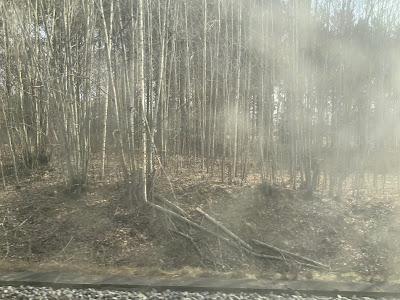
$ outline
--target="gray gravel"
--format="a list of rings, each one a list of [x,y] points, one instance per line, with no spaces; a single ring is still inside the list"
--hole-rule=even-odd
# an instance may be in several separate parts
[[[54,289],[50,287],[38,287],[26,286],[14,287],[10,286],[4,287],[0,287],[0,299],[66,299],[126,299],[151,300],[162,299],[197,300],[218,300],[227,299],[232,300],[247,299],[260,300],[264,299],[277,300],[333,300],[337,299],[344,300],[372,300],[372,298],[364,297],[360,298],[354,297],[350,298],[342,297],[306,296],[297,292],[293,295],[284,294],[280,295],[271,294],[267,295],[260,295],[256,293],[241,293],[237,294],[217,292],[187,292],[166,290],[161,292],[154,290],[148,292],[132,291],[99,290],[93,289],[74,289],[66,288]],[[384,298],[379,298],[379,300],[389,300]]]

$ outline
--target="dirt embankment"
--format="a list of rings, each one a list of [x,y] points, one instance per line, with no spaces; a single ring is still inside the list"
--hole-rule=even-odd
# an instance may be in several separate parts
[[[198,180],[178,178],[170,184],[156,184],[156,191],[186,211],[191,219],[211,231],[221,233],[217,227],[207,221],[195,209],[200,208],[246,242],[256,239],[331,266],[331,272],[310,269],[292,262],[261,259],[250,257],[210,236],[140,203],[128,204],[128,191],[119,183],[89,185],[84,193],[68,193],[62,186],[42,177],[39,181],[27,182],[18,190],[10,189],[0,192],[0,214],[2,221],[0,241],[2,260],[0,268],[4,270],[57,269],[95,273],[113,272],[118,273],[171,276],[182,275],[204,275],[241,277],[252,276],[288,279],[396,280],[400,275],[398,269],[400,222],[397,217],[400,211],[397,199],[386,195],[365,196],[357,200],[349,196],[337,201],[318,195],[309,198],[303,191],[295,191],[275,187],[270,195],[265,195],[259,185],[234,186]],[[268,255],[274,254],[253,245],[258,252]]]

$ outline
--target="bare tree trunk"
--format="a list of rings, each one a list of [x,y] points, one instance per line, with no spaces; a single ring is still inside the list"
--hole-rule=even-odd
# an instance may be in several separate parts
[[[157,93],[157,97],[154,104],[154,109],[153,114],[150,134],[151,146],[148,159],[151,166],[153,165],[153,155],[154,151],[153,149],[155,142],[154,135],[155,137],[155,130],[157,127],[158,112],[160,101],[166,101],[164,91],[164,87],[163,82],[164,84],[165,62],[165,54],[166,34],[167,14],[169,7],[169,0],[167,0],[165,4],[164,11],[162,19],[162,26],[160,36],[160,41],[161,45],[160,50],[159,65],[160,65],[158,82]],[[161,4],[160,0],[159,1],[159,15],[161,19]],[[147,170],[150,175],[152,171],[151,167]],[[165,128],[162,128],[161,131],[165,131]],[[163,120],[160,121],[163,122]]]
[[[118,130],[119,131],[116,137],[121,156],[121,161],[124,174],[126,180],[128,177],[126,163],[125,153],[123,145],[123,135],[121,131],[119,109],[119,100],[114,79],[113,72],[111,52],[111,37],[113,30],[113,24],[114,12],[113,8],[114,0],[111,0],[110,5],[110,15],[109,24],[110,28],[108,30],[104,11],[103,4],[103,0],[99,0],[101,4],[99,4],[101,15],[103,20],[103,24],[106,43],[107,53],[107,59],[108,75],[111,86],[113,98],[115,106],[115,112],[117,120]]]
[[[146,63],[145,67],[147,78],[147,110],[146,112],[148,123],[150,133],[147,139],[146,152],[147,157],[146,170],[146,174],[150,174],[153,166],[153,146],[154,141],[152,133],[155,129],[153,124],[156,123],[157,115],[154,114],[154,109],[155,105],[153,105],[154,93],[153,89],[154,75],[154,71],[153,58],[154,54],[153,39],[153,15],[152,8],[153,0],[146,0],[145,3],[147,15],[147,37],[143,38],[147,40],[148,51],[146,57]],[[161,4],[158,0],[158,12],[159,10],[158,21],[161,25]],[[161,26],[161,30],[165,32],[165,26]],[[155,100],[159,102],[159,97]],[[157,97],[160,95],[155,95]]]
[[[218,28],[216,33],[215,42],[216,46],[215,55],[215,60],[217,64],[215,68],[215,82],[214,103],[213,120],[211,132],[211,160],[212,158],[211,167],[211,177],[213,177],[215,160],[215,137],[216,133],[217,115],[217,108],[219,96],[219,90],[220,86],[219,81],[219,68],[218,64],[219,64],[220,45],[221,23],[221,2],[222,1],[218,0]]]
[[[124,129],[125,133],[127,137],[129,165],[129,172],[128,176],[131,182],[134,180],[135,163],[134,152],[134,97],[135,99],[134,88],[135,85],[134,80],[134,53],[135,45],[134,41],[135,33],[135,21],[134,12],[130,8],[129,15],[131,20],[130,25],[130,33],[131,31],[130,43],[125,41],[123,35],[124,25],[122,20],[123,16],[120,5],[121,0],[117,0],[118,19],[119,23],[120,42],[122,47],[123,61],[124,87],[122,88],[124,97],[126,99],[123,103],[123,112],[126,127]],[[128,51],[129,47],[131,51]]]
[[[260,156],[261,178],[262,184],[266,194],[270,194],[269,193],[267,182],[267,171],[265,163],[265,156],[264,158],[265,150],[264,146],[265,144],[265,133],[264,129],[265,125],[265,84],[265,62],[263,62],[261,73],[261,93],[259,101],[258,110],[259,128],[258,132],[258,136]],[[264,27],[265,26],[264,15],[264,10],[261,13],[261,23],[262,39],[263,45],[262,49],[265,49],[265,37],[266,35]]]
[[[102,148],[101,169],[101,179],[104,180],[105,178],[105,171],[106,155],[106,151],[107,131],[108,109],[109,101],[109,80],[106,81],[105,99],[104,108],[103,125],[103,129]]]
[[[185,83],[186,106],[187,121],[186,139],[188,140],[187,144],[189,160],[193,157],[193,138],[194,134],[193,133],[194,127],[192,123],[193,119],[193,108],[190,104],[192,100],[191,93],[191,82],[190,78],[191,74],[190,63],[191,56],[190,47],[189,35],[188,18],[188,12],[187,3],[184,4],[185,24],[185,65]]]
[[[10,103],[11,83],[11,76],[9,51],[8,42],[9,39],[8,34],[8,25],[5,7],[3,5],[3,30],[4,34],[3,38],[4,46],[6,57],[6,78],[5,91],[8,103]],[[8,144],[10,151],[12,157],[14,170],[14,176],[17,185],[21,184],[19,182],[18,168],[16,158],[15,151],[9,125],[9,120],[8,116],[6,112],[6,105],[3,97],[1,97],[2,101],[2,111],[8,140]]]
[[[147,202],[147,174],[146,170],[147,158],[147,127],[148,127],[146,115],[145,83],[144,66],[145,55],[144,42],[144,21],[143,4],[143,0],[139,0],[139,65],[140,94],[141,100],[140,108],[142,132],[141,143],[140,142],[141,150],[141,159],[140,166],[141,170],[140,175],[140,189],[141,193],[142,201]]]
[[[225,166],[227,153],[227,136],[230,132],[230,128],[229,125],[230,121],[228,117],[230,109],[230,103],[229,98],[230,96],[228,84],[229,66],[229,37],[228,33],[229,31],[228,22],[225,22],[225,38],[224,42],[225,58],[224,65],[225,65],[223,85],[223,106],[224,118],[222,151],[221,168],[221,182],[224,183],[225,179]],[[224,17],[227,21],[228,17],[228,9],[229,8],[225,7],[225,12]],[[231,184],[231,178],[229,175],[228,180]],[[231,138],[230,136],[229,145]]]
[[[292,62],[291,87],[293,92],[291,93],[289,101],[291,101],[291,110],[290,121],[291,125],[290,132],[291,154],[291,178],[293,190],[297,188],[297,183],[298,163],[297,159],[298,155],[298,137],[297,118],[298,82],[298,6],[298,0],[293,0],[292,15],[293,13],[292,24]]]
[[[3,165],[3,161],[2,152],[0,148],[0,172],[2,179],[3,188],[6,189],[6,184],[4,172]]]
[[[205,165],[205,135],[206,127],[205,129],[206,119],[206,114],[207,92],[207,0],[203,0],[204,8],[203,6],[204,11],[203,28],[203,51],[202,82],[202,100],[200,108],[201,108],[201,112],[200,116],[201,120],[201,156],[202,164],[201,162],[202,170],[202,177],[204,177]]]

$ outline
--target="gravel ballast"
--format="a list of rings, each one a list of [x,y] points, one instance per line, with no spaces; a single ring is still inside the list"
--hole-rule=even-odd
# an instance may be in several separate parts
[[[35,287],[27,285],[18,287],[8,286],[0,287],[0,298],[3,299],[88,299],[131,299],[150,300],[162,299],[199,300],[217,300],[228,299],[232,300],[247,299],[260,300],[264,299],[277,300],[333,300],[337,299],[344,300],[361,300],[378,299],[383,300],[396,298],[380,298],[358,297],[354,296],[350,298],[338,296],[333,297],[327,296],[311,296],[303,295],[297,292],[293,294],[284,294],[278,295],[271,293],[266,295],[262,295],[255,293],[234,293],[212,292],[193,292],[165,290],[161,292],[154,290],[144,292],[133,290],[120,291],[112,290],[101,290],[89,288],[87,289],[80,289],[66,288],[54,289],[50,287]]]

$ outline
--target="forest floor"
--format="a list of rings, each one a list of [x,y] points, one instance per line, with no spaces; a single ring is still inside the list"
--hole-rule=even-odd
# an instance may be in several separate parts
[[[330,270],[309,269],[294,262],[262,259],[249,256],[239,250],[164,214],[140,203],[129,204],[129,191],[119,181],[88,184],[84,192],[76,193],[66,190],[56,172],[44,169],[33,176],[25,178],[19,189],[9,186],[6,190],[0,189],[0,270],[27,271],[63,271],[96,274],[110,273],[131,275],[172,277],[179,276],[216,276],[220,277],[357,281],[400,281],[400,205],[399,196],[387,189],[376,191],[362,191],[355,197],[349,192],[339,200],[334,200],[319,192],[310,198],[303,190],[293,190],[281,187],[274,187],[270,195],[265,195],[259,184],[259,179],[250,177],[243,185],[229,185],[205,179],[188,171],[166,177],[158,175],[154,191],[187,211],[189,218],[215,232],[219,229],[200,215],[196,209],[200,208],[249,244],[255,239],[268,243],[276,247],[301,255],[330,266]],[[255,247],[259,253],[271,255],[277,254]],[[187,235],[190,239],[176,233],[178,231]]]

